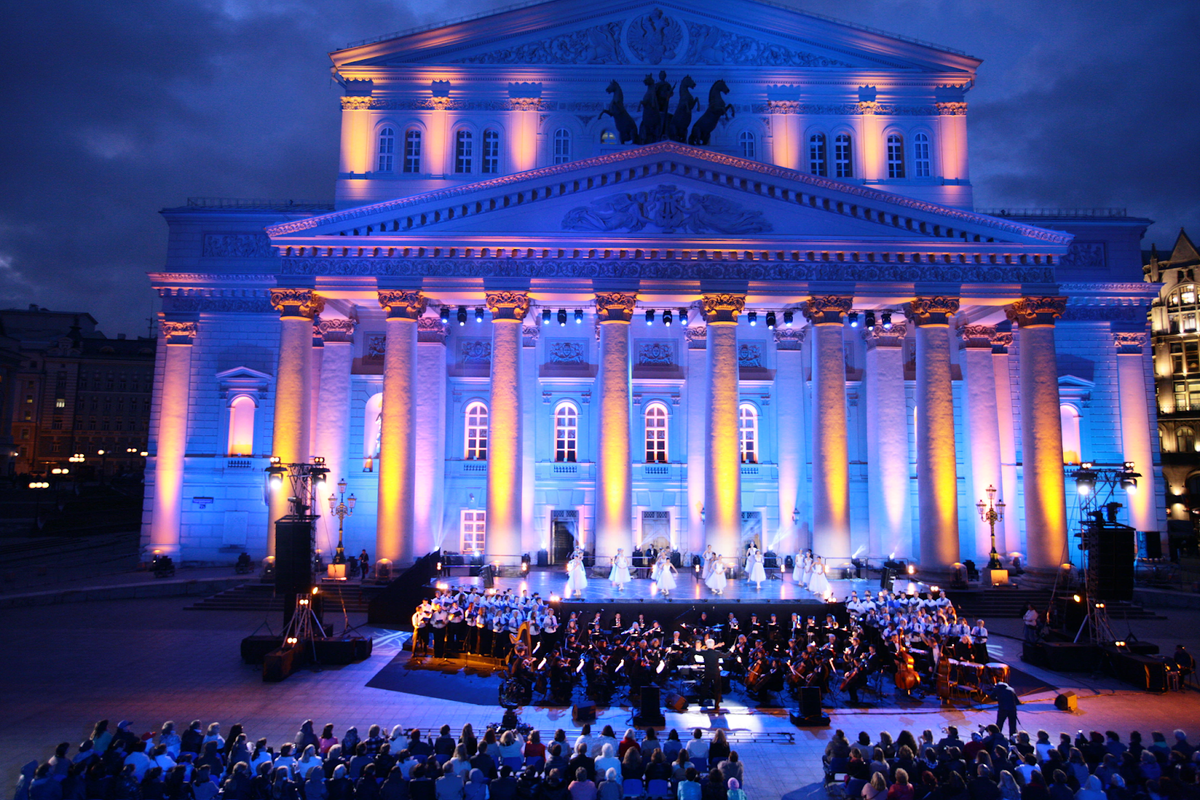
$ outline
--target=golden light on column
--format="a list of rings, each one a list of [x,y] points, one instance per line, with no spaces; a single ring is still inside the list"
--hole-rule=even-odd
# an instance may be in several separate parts
[[[851,310],[852,298],[843,296],[821,296],[808,299],[804,314],[814,328],[812,348],[814,362],[812,371],[813,479],[813,549],[827,558],[846,558],[850,556],[849,473],[845,387],[845,358],[843,346],[843,318]]]
[[[510,140],[510,155],[513,171],[518,172],[530,170],[536,166],[537,148],[537,127],[541,102],[538,96],[541,91],[541,84],[523,83],[510,85],[510,110],[509,119],[511,123]]]
[[[166,344],[163,368],[154,470],[155,482],[151,523],[151,547],[173,558],[180,556],[181,501],[187,437],[192,345],[198,329],[197,322],[161,320],[162,341]]]
[[[417,345],[417,320],[426,309],[427,299],[419,290],[378,290],[380,306],[387,312],[384,364],[383,400],[381,409],[376,557],[405,565],[414,561],[415,523],[416,438],[415,433]]]
[[[1060,408],[1054,324],[1065,311],[1066,299],[1061,297],[1030,297],[1019,300],[1007,309],[1008,318],[1019,326],[1018,335],[1023,476],[1028,564],[1036,568],[1056,568],[1061,562],[1066,542],[1066,517]]]
[[[629,328],[636,301],[636,293],[610,292],[596,292],[596,309],[600,325],[599,388],[599,442],[597,483],[596,536],[597,554],[612,555],[620,547],[632,553],[632,474]]]
[[[737,350],[737,320],[745,304],[745,295],[721,293],[704,295],[702,299],[707,331],[708,402],[705,422],[706,456],[704,521],[706,542],[724,556],[734,556],[739,550],[741,535],[741,468],[738,423],[739,389],[739,368]]]
[[[957,297],[918,297],[905,305],[906,316],[916,327],[916,398],[919,421],[916,437],[919,543],[920,559],[923,567],[943,567],[957,562],[959,553],[958,507],[954,413],[949,340],[949,320],[960,309]]]
[[[993,326],[968,325],[962,329],[960,360],[965,379],[964,411],[966,431],[966,449],[969,456],[972,498],[984,497],[989,487],[998,488],[999,496],[1003,496],[1005,487],[1001,471],[1001,445],[992,339],[998,334]],[[975,558],[991,550],[991,526],[984,520],[976,519],[973,523],[975,535],[963,535],[961,556],[965,558]],[[1004,527],[1001,523],[998,544],[1004,545]]]
[[[866,406],[868,486],[870,535],[868,553],[891,553],[893,557],[908,558],[912,556],[911,516],[909,508],[910,482],[909,440],[906,412],[903,348],[908,326],[896,322],[887,328],[880,326],[862,331],[866,346]]]
[[[280,313],[280,340],[275,399],[272,451],[285,464],[307,462],[309,455],[310,383],[312,337],[312,320],[324,309],[324,299],[310,289],[298,288],[276,288],[270,294],[272,306]],[[271,494],[269,505],[268,555],[275,553],[274,523],[290,512],[287,491],[276,491]]]
[[[492,349],[489,424],[485,554],[488,560],[515,564],[521,553],[522,529],[522,491],[521,356],[523,344],[523,321],[530,307],[530,297],[526,291],[489,291],[486,296],[487,306],[492,315]]]
[[[1132,462],[1134,471],[1142,474],[1126,492],[1126,502],[1130,511],[1130,525],[1142,531],[1153,532],[1158,529],[1156,502],[1158,497],[1154,477],[1151,440],[1147,382],[1144,370],[1143,349],[1146,342],[1146,334],[1142,332],[1122,333],[1113,333],[1117,356],[1118,382],[1120,399],[1122,448],[1125,461]]]

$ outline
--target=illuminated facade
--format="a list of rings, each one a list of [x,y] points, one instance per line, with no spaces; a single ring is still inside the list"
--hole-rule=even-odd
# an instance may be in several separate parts
[[[1162,531],[1156,496],[1157,450],[1144,310],[1154,291],[1140,281],[1137,242],[1147,221],[1125,220],[1078,247],[1074,228],[975,213],[968,171],[965,98],[980,62],[965,54],[755,2],[587,4],[564,0],[363,43],[331,54],[345,97],[335,208],[196,205],[164,212],[172,231],[167,267],[151,278],[164,303],[153,476],[147,492],[146,540],[189,559],[212,560],[227,550],[271,551],[263,472],[267,457],[321,456],[359,499],[346,547],[403,562],[432,549],[481,550],[501,562],[545,550],[554,561],[576,540],[603,557],[645,541],[698,553],[708,542],[730,557],[750,538],[782,554],[810,546],[832,558],[893,554],[940,566],[987,553],[989,532],[973,505],[994,484],[1010,509],[998,546],[1041,568],[1059,565],[1067,542],[1068,506],[1063,470],[1063,405],[1078,405],[1076,441],[1088,461],[1133,460],[1147,477],[1127,514],[1141,530]],[[713,127],[709,144],[621,144],[661,70],[673,88],[672,115],[685,91],[698,98],[692,122],[726,101],[733,109]],[[318,546],[329,549],[331,526],[320,521]]]

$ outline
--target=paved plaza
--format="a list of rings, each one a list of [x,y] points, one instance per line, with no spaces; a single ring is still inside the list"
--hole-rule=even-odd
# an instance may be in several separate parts
[[[0,731],[0,777],[11,787],[22,763],[34,758],[45,761],[59,741],[82,742],[98,718],[130,719],[136,732],[155,730],[167,718],[185,727],[192,719],[243,724],[252,739],[265,735],[273,747],[293,737],[302,720],[311,717],[319,726],[332,721],[339,736],[353,723],[363,732],[372,723],[430,728],[446,723],[457,729],[469,721],[478,728],[499,719],[502,712],[451,699],[435,700],[365,686],[397,653],[397,639],[386,631],[364,628],[381,638],[370,660],[316,672],[304,670],[280,684],[263,684],[259,669],[240,663],[238,642],[265,621],[263,613],[183,611],[193,598],[171,598],[103,601],[3,610],[6,643],[0,701],[4,723]],[[1081,696],[1077,716],[1054,709],[1052,692],[1028,697],[1020,712],[1022,728],[1049,732],[1116,729],[1125,737],[1129,731],[1188,729],[1193,741],[1200,737],[1200,691],[1159,695],[1135,691],[1113,679],[1085,674],[1058,675],[1021,665],[1055,687],[1073,689]],[[733,745],[745,763],[748,794],[756,800],[822,795],[820,757],[833,729],[797,729],[789,723],[785,709],[755,710],[735,707],[723,717],[699,713],[667,714],[667,727],[791,733],[792,744],[743,743]],[[942,710],[928,700],[916,709],[897,709],[886,703],[870,709],[833,711],[833,725],[850,733],[934,729],[950,724],[969,727],[994,720],[992,708]],[[1171,610],[1167,621],[1134,622],[1138,636],[1168,649],[1178,638],[1195,648],[1200,613]],[[1001,634],[1019,634],[1019,620],[994,620],[991,648],[1004,661],[1019,665],[1020,641]],[[576,729],[568,709],[526,708],[521,718],[545,731]],[[629,708],[602,709],[598,723],[611,724],[619,733],[630,725]]]

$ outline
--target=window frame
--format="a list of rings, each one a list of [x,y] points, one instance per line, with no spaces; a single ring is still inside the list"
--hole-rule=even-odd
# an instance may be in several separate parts
[[[928,178],[932,176],[932,156],[931,137],[927,132],[919,131],[913,135],[913,158],[912,162],[914,178]]]
[[[760,448],[760,416],[758,408],[751,402],[740,402],[738,408],[738,428],[739,456],[741,464],[760,464],[761,453]],[[747,427],[746,420],[750,420],[751,424]]]
[[[484,129],[482,139],[482,147],[480,164],[481,168],[481,174],[492,175],[498,175],[501,171],[501,145],[502,137],[498,128],[492,126]]]
[[[404,138],[403,162],[402,167],[403,174],[422,174],[423,148],[423,129],[415,124],[405,127]]]
[[[885,142],[885,150],[888,174],[888,178],[894,180],[901,180],[906,178],[905,152],[905,143],[903,135],[897,132],[891,132],[886,135]]]
[[[555,407],[553,415],[554,451],[554,462],[559,463],[575,463],[579,461],[578,455],[579,431],[579,409],[575,404],[569,401],[562,401]]]
[[[753,130],[747,129],[742,129],[738,134],[738,146],[742,158],[748,160],[758,160],[757,150],[758,138]]]
[[[454,143],[454,175],[470,175],[474,173],[475,160],[474,141],[474,133],[470,128],[460,127],[455,130]]]
[[[377,172],[390,174],[394,172],[395,156],[396,127],[389,123],[381,126],[378,130],[376,137],[376,160]]]
[[[645,464],[664,464],[669,462],[670,413],[665,403],[658,401],[654,401],[647,404],[643,411],[643,435]]]
[[[467,404],[463,411],[464,437],[464,459],[471,461],[486,461],[488,456],[490,411],[486,403],[481,400],[473,400]]]
[[[460,509],[460,529],[459,538],[460,552],[464,554],[473,554],[485,552],[486,544],[486,509]]]
[[[843,130],[834,137],[834,177],[841,179],[853,179],[855,174],[854,165],[853,135]]]
[[[809,174],[821,177],[828,177],[828,138],[824,132],[816,131],[809,134],[807,143],[808,147]]]
[[[556,165],[568,163],[572,160],[572,134],[570,129],[564,125],[555,128],[551,138],[551,164]]]

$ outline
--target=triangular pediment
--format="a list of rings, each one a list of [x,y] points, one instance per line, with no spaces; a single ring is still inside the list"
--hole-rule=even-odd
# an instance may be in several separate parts
[[[1070,235],[734,157],[669,141],[532,171],[276,225],[267,229],[274,246],[396,246],[452,235],[461,242],[503,239],[512,242],[622,241],[673,246],[708,242],[737,247],[740,243],[834,244],[840,242],[861,246],[872,242],[932,249],[971,243],[1000,243],[1021,246],[1035,245],[1049,253],[1065,252]]]
[[[853,70],[900,69],[939,72],[973,72],[979,61],[962,53],[794,10],[750,0],[723,0],[719,2],[617,2],[601,8],[585,0],[555,0],[418,31],[395,34],[337,51],[331,57],[339,70],[425,63],[478,65],[624,65],[654,67],[687,66],[717,66],[761,68],[807,68]]]

